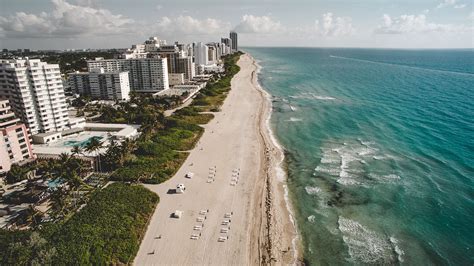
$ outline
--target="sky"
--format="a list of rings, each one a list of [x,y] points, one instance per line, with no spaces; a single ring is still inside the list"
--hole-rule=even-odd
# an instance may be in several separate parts
[[[141,43],[150,36],[157,36],[170,42],[179,41],[183,43],[219,41],[221,37],[227,37],[230,30],[235,30],[239,35],[239,46],[293,46],[316,47],[366,47],[389,48],[474,48],[474,9],[473,0],[285,0],[146,0],[0,0],[0,48],[17,49],[70,49],[93,48],[126,48],[134,44]]]

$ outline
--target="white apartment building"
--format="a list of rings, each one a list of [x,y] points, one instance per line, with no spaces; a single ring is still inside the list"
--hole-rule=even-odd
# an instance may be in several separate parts
[[[116,71],[120,70],[120,60],[114,59],[105,59],[102,57],[98,57],[94,59],[96,60],[91,60],[87,61],[87,65],[89,72],[94,69],[98,69],[102,68],[105,72]]]
[[[103,68],[105,73],[110,72],[128,72],[130,88],[132,91],[143,92],[157,92],[163,90],[169,89],[168,70],[167,60],[163,58],[151,58],[129,59],[107,59],[97,58],[93,61],[88,61],[88,68],[89,72],[93,72]]]
[[[80,72],[73,73],[69,75],[69,84],[73,90],[81,95],[85,95],[90,96],[95,99],[112,100],[130,100],[130,88],[128,72],[124,72],[116,71],[106,72],[102,69],[94,69],[93,72],[80,73]]]
[[[137,59],[121,60],[121,71],[128,71],[129,73],[130,86],[132,90],[139,92],[152,92],[152,93],[164,90],[169,89],[169,84],[168,71],[167,60],[164,58],[147,58],[145,59]]]
[[[130,90],[129,77],[128,72],[105,72],[101,71],[103,72],[90,73],[89,79],[90,83],[91,95],[94,98],[110,100],[130,100]]]
[[[207,46],[201,42],[198,42],[195,46],[194,53],[195,57],[195,61],[196,67],[202,65],[206,65],[209,63],[208,56],[208,46]]]
[[[8,99],[14,112],[21,121],[26,124],[32,134],[55,131],[60,131],[67,128],[68,120],[67,106],[62,82],[60,72],[59,65],[55,64],[48,64],[37,59],[25,59],[0,60],[0,98],[4,98]]]

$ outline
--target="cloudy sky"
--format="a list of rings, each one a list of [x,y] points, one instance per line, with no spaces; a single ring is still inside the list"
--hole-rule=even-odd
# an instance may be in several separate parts
[[[94,0],[0,0],[0,47],[13,49],[20,48],[43,49],[128,47],[134,43],[140,43],[149,36],[158,36],[171,42],[177,40],[183,42],[219,40],[220,36],[227,36],[229,30],[236,30],[239,34],[239,44],[245,46],[300,46],[323,47],[378,47],[401,48],[474,48],[474,16],[472,0],[256,0]]]

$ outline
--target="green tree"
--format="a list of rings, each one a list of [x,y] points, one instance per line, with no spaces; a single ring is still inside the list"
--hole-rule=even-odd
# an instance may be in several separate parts
[[[91,153],[95,153],[95,154],[97,158],[97,168],[99,172],[101,171],[100,154],[100,149],[102,148],[103,142],[101,141],[97,138],[91,138],[89,142],[87,144],[85,148],[86,151]]]
[[[17,165],[18,164],[13,164],[11,167],[10,171],[7,174],[6,179],[7,183],[11,184],[13,183],[20,182],[20,181],[28,179],[28,175],[31,170],[31,168],[30,167],[25,165],[21,166]]]

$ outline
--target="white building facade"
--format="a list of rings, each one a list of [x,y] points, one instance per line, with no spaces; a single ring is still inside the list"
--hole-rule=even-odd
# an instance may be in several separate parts
[[[5,98],[9,100],[13,111],[30,130],[31,134],[35,134],[45,132],[59,131],[67,128],[68,122],[67,104],[60,72],[59,65],[55,64],[48,64],[37,59],[25,59],[0,60],[0,98]]]
[[[169,89],[168,67],[166,58],[150,58],[128,59],[106,59],[96,58],[96,60],[87,62],[89,72],[99,71],[103,67],[104,73],[111,72],[128,72],[129,78],[130,90],[138,92],[157,92],[163,90]]]
[[[200,65],[206,65],[209,63],[208,54],[208,47],[204,44],[202,42],[198,42],[195,46],[194,53],[195,57],[195,61],[196,67]]]
[[[106,72],[101,69],[94,69],[93,72],[77,73],[73,73],[69,75],[69,84],[74,91],[84,96],[90,96],[95,99],[112,100],[130,100],[130,88],[128,72],[124,72],[116,71]]]

